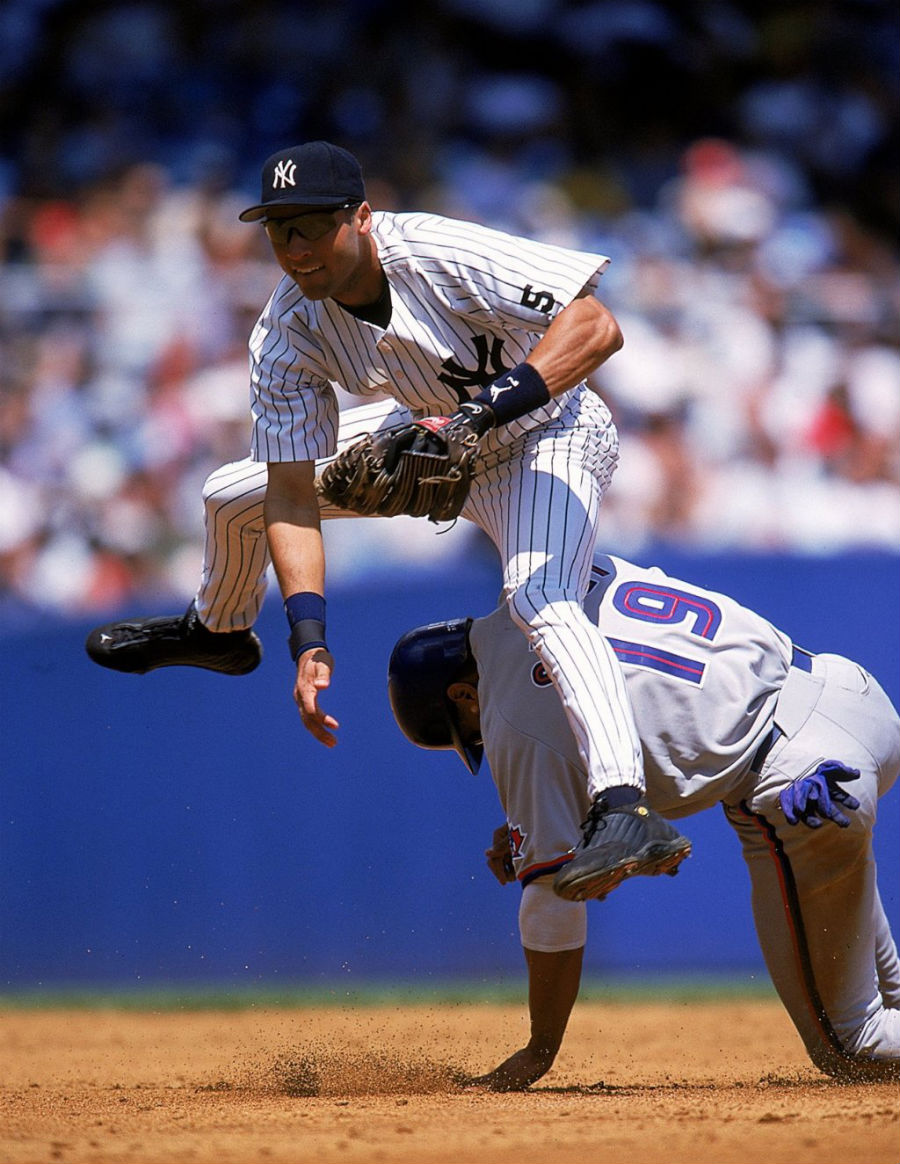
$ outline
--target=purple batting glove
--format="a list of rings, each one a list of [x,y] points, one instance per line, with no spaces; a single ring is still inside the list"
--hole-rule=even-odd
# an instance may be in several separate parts
[[[849,768],[835,760],[826,760],[819,764],[815,771],[796,780],[780,793],[779,800],[788,823],[793,826],[801,822],[811,828],[819,828],[829,819],[842,828],[850,826],[850,819],[836,806],[841,805],[852,811],[859,808],[860,802],[837,784],[838,779],[845,781],[859,779],[859,770]]]

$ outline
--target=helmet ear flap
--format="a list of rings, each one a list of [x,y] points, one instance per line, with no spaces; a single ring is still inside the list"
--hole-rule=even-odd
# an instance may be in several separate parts
[[[451,705],[448,709],[448,719],[453,747],[470,773],[477,774],[483,757],[483,746],[480,742],[467,744],[462,739],[457,725],[455,713]]]
[[[396,722],[406,737],[419,747],[437,750],[455,750],[469,771],[477,772],[483,756],[481,744],[467,743],[462,739],[454,706],[446,694],[449,685],[471,669],[473,661],[469,648],[468,633],[472,619],[457,619],[415,628],[401,637],[394,647],[388,667],[388,696]]]

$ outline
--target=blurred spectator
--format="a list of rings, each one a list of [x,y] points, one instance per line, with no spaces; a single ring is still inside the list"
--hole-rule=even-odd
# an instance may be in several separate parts
[[[696,7],[632,0],[567,5],[558,0],[449,0],[399,16],[382,0],[349,0],[325,6],[279,0],[130,0],[5,0],[0,21],[0,609],[98,612],[190,597],[200,568],[201,481],[219,463],[244,456],[249,440],[246,338],[278,275],[262,233],[237,222],[237,210],[255,195],[260,159],[286,141],[331,136],[361,155],[375,207],[435,210],[613,256],[603,294],[622,324],[626,346],[595,378],[619,423],[623,457],[605,506],[608,548],[636,554],[662,541],[693,548],[832,550],[900,546],[900,267],[897,243],[897,11],[889,3],[728,3]],[[331,574],[346,577],[406,562],[457,562],[481,547],[480,534],[463,523],[438,539],[428,524],[396,519],[390,523],[332,523]]]

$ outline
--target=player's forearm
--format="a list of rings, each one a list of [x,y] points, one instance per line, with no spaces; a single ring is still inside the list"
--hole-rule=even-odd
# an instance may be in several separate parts
[[[524,949],[528,969],[531,1034],[529,1046],[536,1055],[550,1058],[549,1068],[562,1042],[566,1027],[579,990],[583,956],[583,946],[573,950],[549,952]]]
[[[304,463],[295,465],[270,465],[264,515],[269,550],[282,594],[286,598],[300,591],[324,595],[325,559],[320,527],[319,507],[314,488],[313,465]]]
[[[574,950],[554,952],[542,952],[524,949],[529,975],[529,1008],[531,1024],[531,1036],[527,1045],[510,1056],[489,1073],[473,1080],[473,1084],[497,1091],[522,1090],[542,1077],[552,1066],[561,1045],[569,1017],[579,990],[583,955],[583,947]]]
[[[526,362],[531,365],[540,373],[550,395],[554,396],[573,387],[582,381],[623,346],[623,338],[617,322],[610,311],[597,299],[591,295],[575,299],[553,321],[545,334],[529,355]]]
[[[273,518],[266,526],[269,549],[282,594],[285,598],[299,592],[311,592],[324,595],[325,564],[323,544],[319,529],[297,524],[291,520]]]
[[[493,426],[502,426],[548,404],[551,399],[577,385],[621,347],[623,340],[617,323],[609,310],[592,295],[584,295],[571,302],[553,321],[545,334],[524,361],[501,375],[470,400],[462,402],[458,411],[450,417],[450,424],[460,426],[480,438]]]
[[[296,669],[293,695],[305,728],[322,744],[331,748],[337,741],[334,732],[339,722],[321,706],[320,699],[329,686],[334,663],[326,643],[324,588],[325,562],[312,463],[270,464],[264,513],[268,545],[285,603],[285,611],[291,628],[288,644]]]

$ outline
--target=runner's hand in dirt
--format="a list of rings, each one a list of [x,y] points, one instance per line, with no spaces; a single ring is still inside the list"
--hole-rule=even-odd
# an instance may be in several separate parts
[[[484,1075],[472,1078],[467,1081],[466,1086],[478,1087],[497,1092],[508,1092],[524,1090],[543,1076],[551,1067],[555,1058],[555,1053],[545,1050],[533,1049],[530,1044],[524,1048],[516,1052],[493,1070]]]

